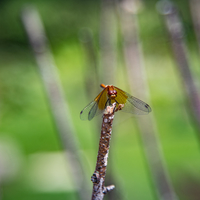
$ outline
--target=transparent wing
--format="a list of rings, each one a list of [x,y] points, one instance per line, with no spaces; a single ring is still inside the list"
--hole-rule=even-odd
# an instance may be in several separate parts
[[[120,104],[124,104],[124,109],[123,107],[122,111],[134,114],[140,115],[144,115],[149,113],[150,111],[151,113],[151,107],[146,103],[142,101],[137,98],[132,96],[126,92],[116,87],[115,86],[115,90],[117,91],[117,97],[115,98],[118,103]]]
[[[95,115],[97,111],[98,107],[98,103],[95,101],[93,101],[89,104],[81,111],[80,116],[81,120],[91,120]]]
[[[81,120],[91,120],[94,116],[98,115],[104,111],[106,104],[107,100],[106,91],[104,90],[90,103],[81,111],[80,116]]]

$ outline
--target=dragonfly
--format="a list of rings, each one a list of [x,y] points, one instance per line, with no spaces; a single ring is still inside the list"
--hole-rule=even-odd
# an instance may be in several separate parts
[[[138,115],[143,115],[148,114],[152,110],[150,106],[146,103],[131,95],[115,86],[111,85],[106,85],[102,84],[99,86],[103,88],[103,89],[94,100],[87,105],[80,113],[80,118],[83,120],[92,120],[94,117],[103,112],[108,105],[111,105],[116,102],[116,107],[120,106],[118,105],[123,103],[124,107],[122,109],[123,112],[126,112]]]

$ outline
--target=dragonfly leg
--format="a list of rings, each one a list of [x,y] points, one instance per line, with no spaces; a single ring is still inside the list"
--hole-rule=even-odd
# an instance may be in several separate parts
[[[111,105],[111,103],[110,99],[107,99],[107,100],[105,104],[105,108],[109,105]]]

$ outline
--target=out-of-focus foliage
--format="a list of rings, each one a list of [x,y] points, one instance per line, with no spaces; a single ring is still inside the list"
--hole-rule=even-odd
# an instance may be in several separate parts
[[[57,1],[53,0],[47,1],[4,0],[0,2],[0,183],[2,200],[32,199],[36,200],[53,199],[76,199],[75,190],[70,174],[69,163],[65,163],[63,155],[47,100],[34,58],[20,20],[20,12],[26,4],[30,3],[38,9],[44,24],[46,32],[59,72],[67,101],[81,148],[82,156],[85,161],[89,180],[94,170],[95,166],[100,128],[93,125],[101,118],[94,119],[95,123],[80,121],[79,111],[93,99],[87,98],[85,87],[85,74],[91,73],[87,71],[86,54],[83,47],[78,38],[81,29],[88,26],[93,32],[97,56],[99,52],[100,9],[101,5],[100,1],[71,1]],[[185,109],[185,99],[179,77],[172,54],[169,38],[162,17],[156,10],[155,5],[156,1],[142,1],[142,7],[138,17],[146,71],[152,102],[153,111],[157,122],[160,139],[170,176],[176,191],[180,198],[186,200],[195,200],[195,194],[199,196],[200,178],[199,170],[200,164],[199,145],[196,139],[195,131]],[[126,121],[119,119],[119,125],[114,126],[108,168],[115,166],[112,170],[116,173],[116,179],[120,182],[120,186],[116,185],[116,191],[120,187],[125,192],[123,199],[131,199],[154,200],[147,170],[137,128],[132,117]],[[184,24],[186,40],[189,50],[190,62],[197,81],[197,86],[199,86],[200,67],[199,58],[190,15],[188,1],[175,1],[180,11]],[[117,80],[118,86],[128,92],[127,88],[120,87],[127,85],[126,73],[122,70],[124,64],[122,50],[119,50]],[[117,45],[120,49],[122,41],[119,36]]]

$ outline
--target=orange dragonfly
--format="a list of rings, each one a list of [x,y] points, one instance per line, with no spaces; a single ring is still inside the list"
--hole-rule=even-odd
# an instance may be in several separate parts
[[[142,101],[132,96],[126,92],[112,85],[106,85],[102,84],[100,85],[103,89],[104,88],[94,100],[90,103],[82,110],[80,114],[80,118],[83,120],[92,120],[94,116],[95,116],[103,112],[106,107],[107,106],[113,104],[115,101],[118,108],[119,104],[124,104],[124,106],[122,109],[122,111],[134,114],[142,115],[147,114],[151,112],[151,108],[149,105]]]

